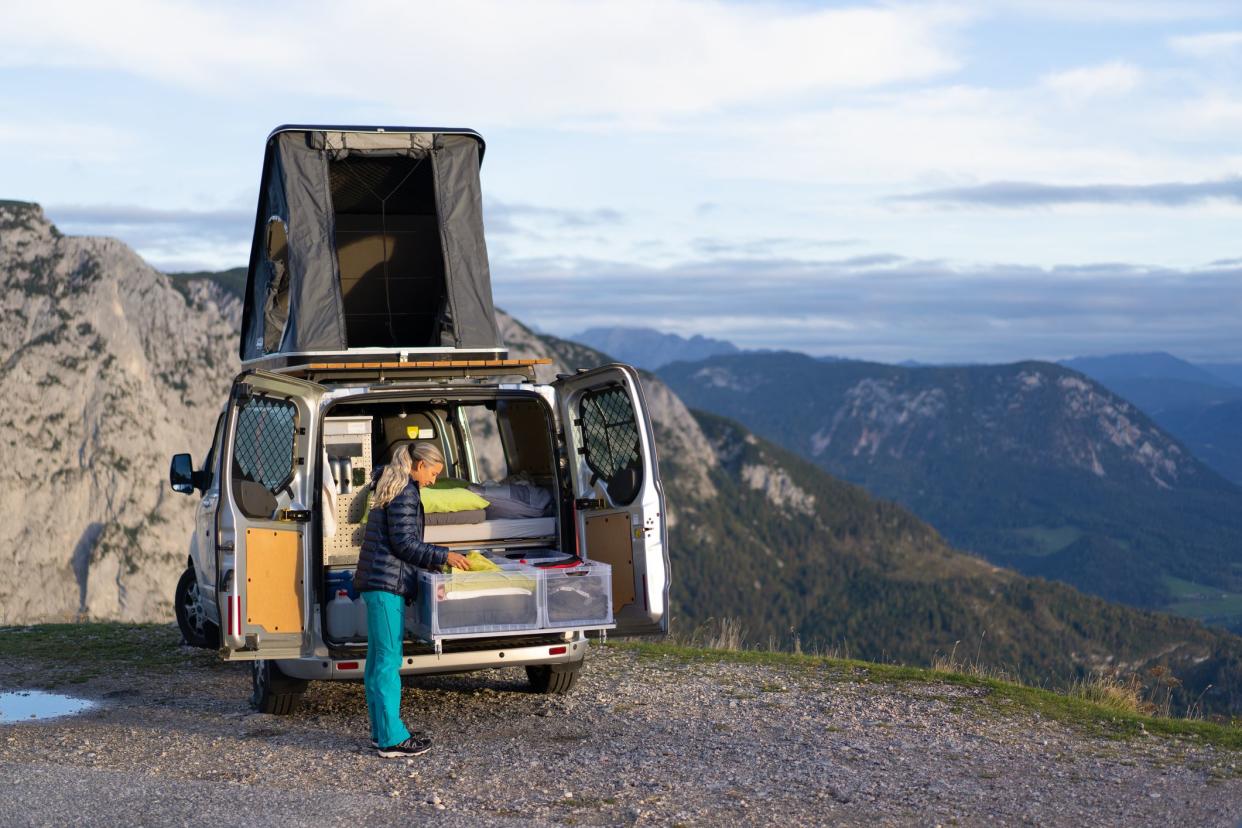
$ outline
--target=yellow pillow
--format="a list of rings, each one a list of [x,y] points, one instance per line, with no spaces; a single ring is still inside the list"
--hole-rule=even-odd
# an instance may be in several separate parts
[[[424,511],[428,513],[447,513],[483,509],[490,505],[488,501],[467,489],[463,488],[446,489],[420,488],[420,493]]]

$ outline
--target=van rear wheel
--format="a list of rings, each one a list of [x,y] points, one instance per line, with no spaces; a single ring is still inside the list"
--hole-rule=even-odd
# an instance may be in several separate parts
[[[557,694],[564,694],[570,692],[576,684],[582,668],[581,662],[573,665],[543,665],[526,667],[526,672],[532,688],[536,693]]]
[[[279,715],[289,715],[297,710],[308,684],[306,680],[295,679],[285,675],[272,660],[257,660],[252,663],[252,689],[251,704],[258,712]]]

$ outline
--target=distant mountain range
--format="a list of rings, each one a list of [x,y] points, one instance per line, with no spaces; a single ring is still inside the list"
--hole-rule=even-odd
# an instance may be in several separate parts
[[[655,370],[674,361],[697,361],[714,355],[739,353],[741,349],[729,342],[696,335],[688,338],[643,327],[596,327],[577,333],[572,339],[629,364],[648,370]]]
[[[1075,371],[1048,363],[915,369],[861,362],[827,363],[798,354],[787,354],[718,356],[698,363],[675,363],[659,374],[689,405],[731,417],[838,476],[905,505],[944,533],[952,543],[1020,571],[1064,581],[1091,593],[1140,606],[1173,609],[1226,623],[1242,621],[1242,494],[1133,405]]]
[[[1242,364],[1195,365],[1165,352],[1071,359],[1061,363],[1091,377],[1136,405],[1186,445],[1197,456],[1233,482],[1242,485]]]

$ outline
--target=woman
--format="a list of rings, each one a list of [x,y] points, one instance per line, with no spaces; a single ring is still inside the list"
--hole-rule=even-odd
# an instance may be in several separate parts
[[[418,569],[438,569],[446,565],[463,570],[471,569],[466,557],[423,541],[424,518],[419,487],[432,485],[443,470],[444,460],[439,448],[430,443],[398,446],[375,486],[354,582],[366,605],[368,633],[367,656],[364,681],[373,745],[382,757],[417,756],[431,748],[430,736],[421,732],[410,733],[400,718],[403,613],[405,600],[415,595]]]

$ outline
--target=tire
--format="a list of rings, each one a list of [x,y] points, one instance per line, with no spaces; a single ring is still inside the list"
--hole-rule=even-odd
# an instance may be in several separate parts
[[[252,688],[251,704],[258,712],[279,715],[290,715],[298,709],[307,686],[307,681],[288,677],[278,669],[274,661],[268,660],[252,661]]]
[[[576,684],[582,668],[580,662],[569,669],[558,669],[561,665],[554,667],[549,665],[533,666],[526,666],[526,672],[532,688],[534,692],[550,694],[565,694],[570,692]]]
[[[220,645],[220,634],[218,625],[209,619],[200,595],[194,568],[190,566],[182,573],[175,590],[174,603],[175,615],[179,628],[186,643],[191,646],[209,649],[218,649]]]

